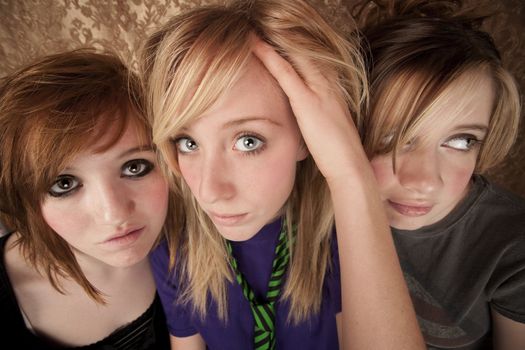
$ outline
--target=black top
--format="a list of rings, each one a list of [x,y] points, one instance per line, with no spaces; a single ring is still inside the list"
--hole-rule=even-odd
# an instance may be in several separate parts
[[[415,230],[393,230],[393,237],[422,331],[429,349],[492,349],[491,308],[506,317],[525,324],[525,200],[492,184],[480,176],[475,176],[469,193],[451,213],[437,223]]]
[[[1,339],[3,344],[17,344],[12,348],[28,350],[36,349],[43,350],[70,349],[93,350],[143,350],[170,349],[168,333],[165,318],[158,294],[149,308],[139,317],[128,325],[116,330],[107,337],[93,344],[74,348],[55,345],[50,341],[31,332],[26,326],[13,289],[6,270],[4,255],[6,242],[9,235],[0,238],[0,331],[2,335]],[[83,326],[79,324],[79,330]]]

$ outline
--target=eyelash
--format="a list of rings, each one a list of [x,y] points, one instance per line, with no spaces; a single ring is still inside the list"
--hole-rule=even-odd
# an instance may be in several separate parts
[[[235,145],[240,139],[249,137],[257,139],[258,141],[262,143],[259,147],[253,150],[245,151],[238,151],[240,152],[244,155],[248,156],[252,156],[256,155],[260,153],[266,149],[266,139],[260,135],[256,133],[252,132],[241,132],[236,138],[236,140],[234,144]]]
[[[462,152],[466,152],[470,151],[479,145],[483,143],[483,140],[479,140],[475,135],[471,134],[457,134],[459,135],[454,135],[448,138],[442,145],[443,146],[450,149]],[[467,149],[463,149],[452,147],[445,145],[447,143],[456,140],[461,140],[464,139],[469,140],[466,142],[470,142]],[[393,139],[393,133],[385,136],[381,142],[382,149],[387,149],[391,147],[391,143]],[[402,148],[410,147],[410,142],[402,146]]]
[[[194,139],[187,135],[181,135],[173,138],[172,139],[172,143],[175,148],[178,155],[184,155],[188,154],[193,152],[191,152],[181,151],[179,144],[182,140],[188,140],[194,142],[196,145],[198,150],[198,145]]]
[[[266,139],[257,133],[245,131],[246,132],[240,132],[235,138],[233,149],[238,151],[244,155],[249,156],[256,155],[263,151],[266,147]],[[247,138],[250,137],[258,140],[262,145],[257,148],[253,150],[242,151],[235,148],[235,144],[243,138]],[[176,148],[178,155],[187,155],[193,152],[191,151],[187,152],[180,149],[180,142],[184,140],[193,141],[196,145],[196,149],[198,149],[199,145],[194,139],[187,135],[180,135],[172,139],[172,142]]]
[[[83,187],[82,183],[76,176],[67,174],[63,174],[58,176],[48,191],[49,195],[55,198],[64,198],[69,196],[73,194]],[[144,159],[134,159],[127,161],[120,167],[121,173],[120,177],[129,179],[133,180],[141,178],[149,174],[155,167],[154,163],[148,160]],[[77,184],[69,190],[64,192],[59,192],[53,191],[53,187],[61,181],[67,179]],[[122,174],[132,165],[138,165],[144,167],[140,172],[136,174],[128,175]]]
[[[48,191],[48,194],[53,197],[58,198],[64,198],[71,195],[76,192],[82,187],[83,187],[82,183],[78,180],[78,178],[72,175],[66,174],[62,175],[59,175],[52,185]],[[71,189],[71,190],[63,192],[59,192],[53,191],[53,187],[55,187],[61,181],[65,180],[67,179],[78,184]]]
[[[457,134],[459,135],[454,135],[449,138],[444,142],[443,146],[452,150],[458,151],[461,152],[468,152],[472,150],[477,146],[483,143],[483,141],[478,139],[475,135],[469,134]],[[467,140],[467,147],[466,149],[462,149],[449,146],[445,145],[445,144],[456,140]]]
[[[121,177],[126,178],[134,179],[141,178],[145,176],[151,172],[155,167],[154,163],[148,160],[144,159],[134,159],[132,160],[127,161],[122,165],[121,169],[122,173],[128,166],[135,164],[135,165],[138,164],[144,166],[144,170],[143,168],[140,172],[141,173],[129,175],[121,175]]]

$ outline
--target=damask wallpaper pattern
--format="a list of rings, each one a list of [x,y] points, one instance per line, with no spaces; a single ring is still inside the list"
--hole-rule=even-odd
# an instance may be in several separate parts
[[[149,33],[179,11],[195,6],[215,2],[215,0],[39,0],[0,0],[0,77],[37,57],[59,51],[87,46],[102,49],[110,49],[120,54],[132,67],[136,67],[136,54],[140,44]],[[488,24],[487,29],[495,36],[497,45],[502,51],[506,64],[519,81],[522,91],[525,91],[525,0],[500,0],[500,12]],[[505,187],[525,196],[525,122],[520,125],[520,137],[510,156],[501,166],[492,170],[490,176]],[[317,7],[337,25],[350,27],[349,10],[355,0],[312,0]]]

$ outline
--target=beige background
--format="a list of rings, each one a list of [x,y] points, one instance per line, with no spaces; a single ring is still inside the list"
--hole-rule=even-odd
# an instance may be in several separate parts
[[[89,46],[116,50],[128,62],[136,68],[136,51],[147,34],[164,22],[172,15],[184,9],[198,5],[213,2],[213,0],[128,0],[0,0],[0,76],[4,76],[14,69],[42,55],[68,49]],[[521,90],[525,92],[525,0],[500,0],[501,9],[486,27],[494,35],[497,44],[503,54],[505,62],[520,84]],[[490,172],[490,176],[505,187],[525,196],[525,122],[520,125],[520,137],[511,154],[503,164]],[[328,17],[340,26],[349,26],[348,15],[352,0],[314,0],[313,3]]]

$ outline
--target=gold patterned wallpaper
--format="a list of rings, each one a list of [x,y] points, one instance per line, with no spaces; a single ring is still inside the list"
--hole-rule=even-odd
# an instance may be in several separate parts
[[[35,58],[49,53],[87,46],[103,49],[111,49],[119,53],[127,62],[136,68],[136,51],[147,34],[166,21],[170,16],[190,7],[215,2],[211,0],[20,0],[0,0],[0,77]],[[507,66],[519,81],[522,91],[525,91],[525,0],[500,0],[501,10],[486,28],[494,35],[497,44],[503,54]],[[490,172],[490,176],[505,187],[525,196],[525,123],[520,125],[520,137],[511,154],[503,164]],[[354,0],[313,0],[317,7],[340,26],[349,26],[348,11]]]

